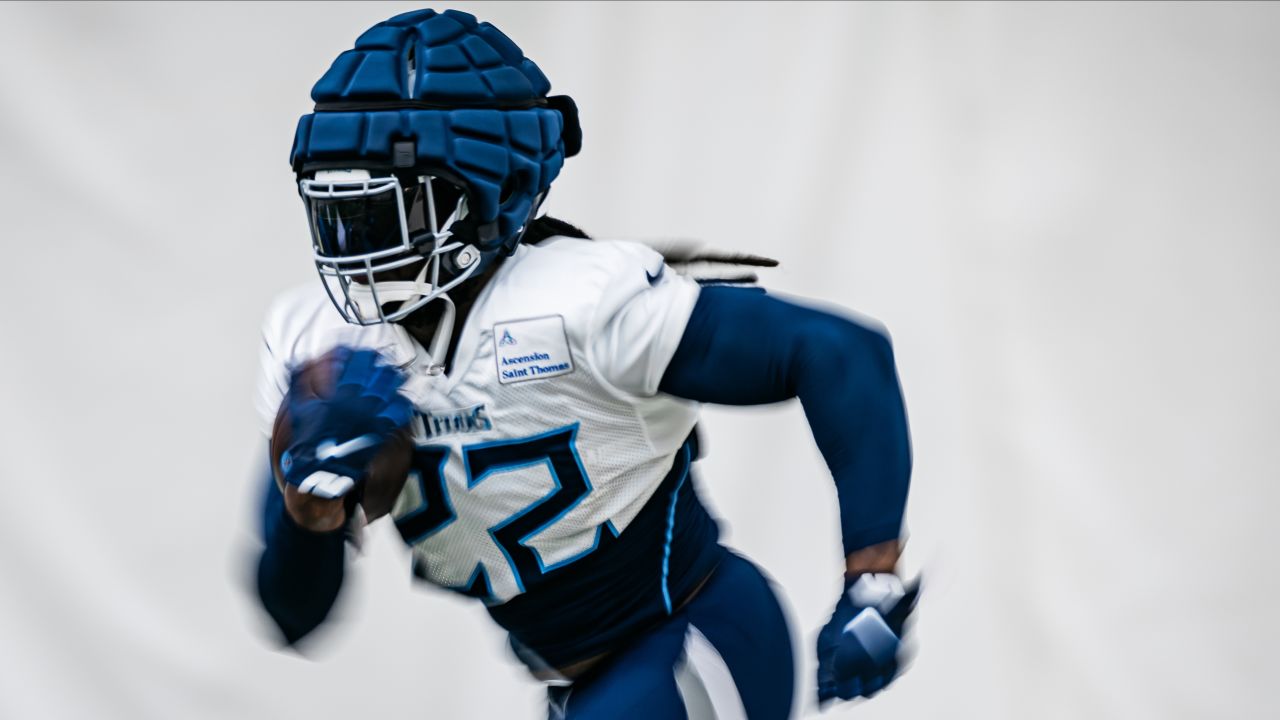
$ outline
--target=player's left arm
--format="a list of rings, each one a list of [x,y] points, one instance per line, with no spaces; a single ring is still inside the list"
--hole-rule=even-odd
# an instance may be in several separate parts
[[[728,405],[757,405],[799,398],[818,446],[834,478],[838,492],[842,538],[846,556],[875,561],[876,567],[854,569],[890,570],[897,559],[896,549],[907,495],[911,462],[906,415],[889,340],[881,332],[834,314],[780,300],[758,289],[712,286],[701,290],[677,349],[664,371],[659,390],[685,399]],[[866,549],[886,543],[891,547],[873,553]]]
[[[819,699],[873,694],[896,676],[898,646],[906,616],[914,603],[915,589],[905,590],[894,575],[911,466],[907,420],[890,342],[883,333],[847,318],[778,299],[756,288],[708,287],[701,290],[682,337],[659,383],[659,391],[695,401],[733,405],[755,405],[800,398],[817,444],[835,480],[846,565],[845,592],[819,642]]]

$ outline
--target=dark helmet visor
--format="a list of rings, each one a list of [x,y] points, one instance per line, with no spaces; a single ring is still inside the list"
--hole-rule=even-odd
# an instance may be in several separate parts
[[[327,257],[352,257],[402,247],[405,241],[401,225],[401,213],[395,191],[354,197],[308,197],[307,202],[313,240],[317,253]]]

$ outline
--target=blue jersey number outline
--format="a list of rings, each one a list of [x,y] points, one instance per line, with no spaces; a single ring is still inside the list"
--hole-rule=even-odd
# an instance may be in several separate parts
[[[576,449],[577,423],[531,437],[487,442],[463,446],[462,455],[469,490],[495,475],[545,463],[555,486],[545,495],[489,529],[490,536],[505,556],[520,593],[549,573],[584,557],[599,548],[602,533],[612,529],[607,521],[597,528],[593,544],[581,553],[548,565],[537,551],[523,543],[556,522],[580,503],[593,488]],[[448,446],[418,446],[415,451],[409,481],[417,483],[423,501],[420,507],[396,520],[395,524],[405,542],[412,545],[438,532],[457,518],[449,499],[444,472],[450,453]],[[466,585],[456,589],[465,594],[483,597],[491,595],[488,578],[483,566],[479,564]]]

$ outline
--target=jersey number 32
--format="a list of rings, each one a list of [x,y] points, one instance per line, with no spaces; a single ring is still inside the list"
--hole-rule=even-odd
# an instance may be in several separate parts
[[[537,583],[547,573],[581,558],[596,549],[605,526],[596,529],[595,541],[586,551],[547,565],[537,551],[525,542],[555,523],[578,504],[593,489],[574,446],[578,428],[576,424],[531,437],[464,445],[461,450],[467,492],[472,492],[484,483],[499,483],[502,475],[539,465],[545,465],[554,483],[551,491],[489,528],[487,532],[505,557],[519,593]],[[409,482],[417,482],[421,500],[418,507],[396,518],[396,527],[406,543],[413,545],[449,527],[457,518],[445,481],[445,468],[451,452],[449,447],[427,445],[416,449]],[[479,561],[468,583],[454,589],[467,594],[489,599],[495,594],[489,576],[492,570]]]

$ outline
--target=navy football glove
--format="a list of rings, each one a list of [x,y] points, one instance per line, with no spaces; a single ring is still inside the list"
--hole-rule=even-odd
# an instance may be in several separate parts
[[[286,409],[291,422],[291,442],[281,459],[284,480],[301,492],[325,498],[337,498],[346,495],[362,480],[368,465],[395,432],[407,426],[412,418],[414,409],[411,401],[399,392],[405,379],[397,368],[386,363],[376,351],[341,347],[333,350],[318,362],[330,363],[327,375],[335,379],[330,394],[319,397],[304,379],[306,372],[295,370],[291,377]]]
[[[850,699],[861,696],[869,698],[889,684],[899,671],[899,653],[905,622],[915,605],[919,590],[918,580],[906,589],[896,575],[866,573],[848,581],[831,618],[818,637],[818,698],[820,706],[835,698]]]

